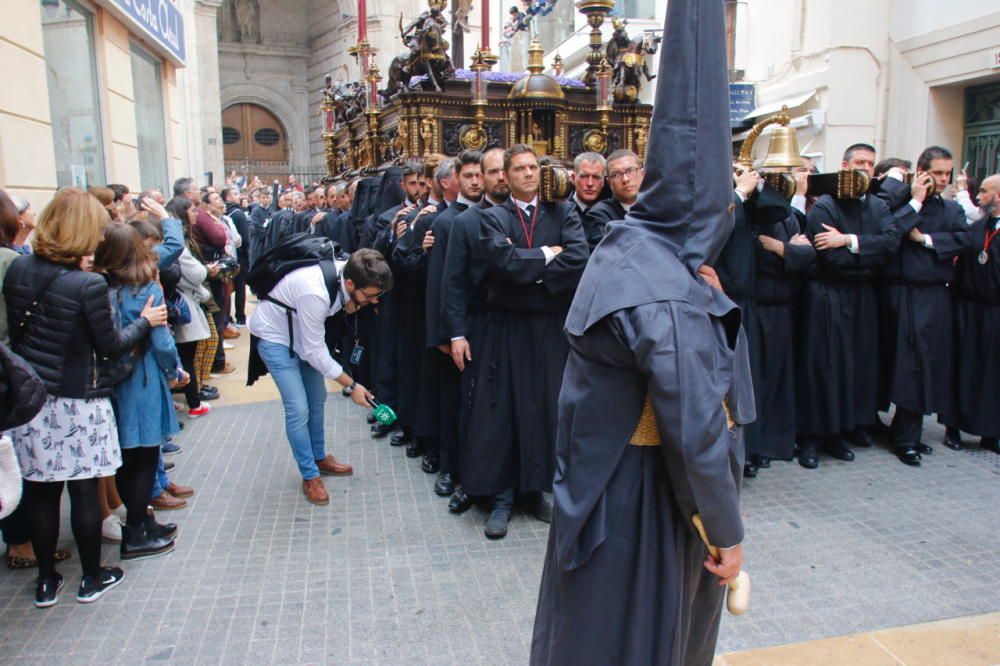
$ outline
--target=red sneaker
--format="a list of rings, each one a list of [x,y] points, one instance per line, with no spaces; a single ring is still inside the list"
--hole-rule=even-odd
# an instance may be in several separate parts
[[[188,410],[188,417],[194,419],[209,414],[211,410],[210,404],[203,402],[200,407]]]

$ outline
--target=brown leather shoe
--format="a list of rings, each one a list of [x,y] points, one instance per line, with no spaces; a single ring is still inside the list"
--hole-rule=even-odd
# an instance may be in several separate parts
[[[236,367],[231,364],[226,363],[222,369],[218,370],[213,370],[210,374],[211,377],[215,377],[227,375],[232,374],[236,372]]]
[[[187,503],[185,500],[175,497],[165,490],[157,497],[151,500],[150,505],[154,507],[157,510],[175,510],[185,508],[187,507]]]
[[[308,501],[314,504],[324,506],[329,503],[329,497],[321,478],[317,477],[312,479],[303,481],[303,490]]]
[[[166,489],[171,495],[177,498],[187,498],[192,496],[196,493],[193,488],[184,486],[171,482]]]
[[[229,327],[225,329],[224,328],[222,336],[225,339],[237,339],[241,337],[241,335],[239,331],[232,327]]]
[[[348,476],[353,474],[353,466],[339,462],[334,456],[327,454],[323,460],[316,461],[317,466],[321,474],[333,476]]]

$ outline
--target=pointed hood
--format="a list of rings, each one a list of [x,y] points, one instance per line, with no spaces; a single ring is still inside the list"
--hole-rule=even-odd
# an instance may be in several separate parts
[[[723,0],[669,0],[664,31],[643,184],[637,202],[626,218],[627,224],[639,226],[659,236],[675,247],[683,264],[692,271],[716,258],[732,228],[732,167],[727,64]]]
[[[594,250],[581,279],[566,321],[566,331],[578,336],[603,317],[618,310],[659,301],[683,301],[719,317],[738,309],[724,294],[708,286],[696,273],[703,264],[713,264],[733,229],[730,141],[723,0],[669,0],[643,184],[637,201],[623,222],[609,224],[607,234]]]

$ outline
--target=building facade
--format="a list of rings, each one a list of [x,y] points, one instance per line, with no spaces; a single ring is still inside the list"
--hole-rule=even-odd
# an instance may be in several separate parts
[[[0,96],[0,186],[26,198],[39,210],[58,188],[71,185],[86,186],[121,183],[135,190],[157,187],[166,190],[174,178],[188,173],[202,179],[207,171],[221,176],[222,159],[214,160],[201,124],[201,117],[206,106],[218,116],[218,98],[208,94],[191,95],[191,83],[201,69],[194,46],[200,41],[198,11],[210,2],[199,0],[148,2],[123,0],[12,0],[4,4],[4,19],[0,24],[0,61],[4,62],[5,85]],[[214,13],[209,50],[214,53]]]

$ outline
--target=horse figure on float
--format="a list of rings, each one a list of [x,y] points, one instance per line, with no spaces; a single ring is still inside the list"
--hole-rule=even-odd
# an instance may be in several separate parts
[[[620,101],[633,102],[637,100],[642,81],[640,77],[644,77],[647,82],[655,78],[649,71],[645,55],[656,55],[660,39],[647,31],[634,38],[630,38],[625,29],[626,21],[615,19],[614,24],[615,30],[606,49],[606,57],[614,72],[612,81],[615,100]]]
[[[432,9],[423,13],[407,27],[403,28],[401,14],[399,23],[401,38],[410,49],[408,53],[397,56],[392,60],[387,75],[387,86],[379,93],[387,100],[399,92],[410,91],[409,81],[415,76],[426,75],[435,91],[441,92],[440,81],[454,74],[454,68],[447,52],[449,44],[444,38],[446,23],[439,10]]]

